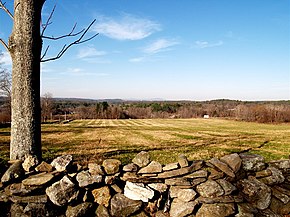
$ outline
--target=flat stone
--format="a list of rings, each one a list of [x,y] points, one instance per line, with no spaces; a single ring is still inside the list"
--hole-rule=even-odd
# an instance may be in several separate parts
[[[46,204],[42,203],[28,203],[24,209],[23,211],[25,214],[25,216],[32,216],[43,217],[48,216],[48,212],[46,206]]]
[[[289,171],[290,167],[290,160],[276,160],[278,161],[273,161],[269,162],[269,165],[277,168],[283,171],[283,172],[285,171]]]
[[[127,181],[135,183],[157,183],[162,182],[162,180],[154,177],[146,177],[140,176],[135,173],[129,172],[125,172],[127,173],[124,173],[122,177],[120,177],[122,181]]]
[[[232,169],[234,173],[238,172],[241,167],[242,163],[242,159],[240,157],[237,153],[232,153],[234,154],[226,155],[220,158],[220,162],[221,161],[225,163]]]
[[[271,190],[268,186],[254,178],[255,177],[250,177],[247,179],[245,179],[238,181],[237,186],[244,196],[245,199],[255,207],[261,210],[263,210],[269,207],[271,200]]]
[[[28,177],[28,178],[23,180],[22,183],[23,185],[30,186],[42,186],[50,182],[54,177],[51,173],[40,173],[42,174],[38,174]]]
[[[100,204],[97,208],[95,213],[96,217],[111,217],[111,215],[110,215],[108,210],[105,206],[101,205]]]
[[[235,174],[231,168],[225,163],[224,163],[216,158],[212,158],[209,162],[219,169],[227,175],[233,178],[235,177]]]
[[[109,202],[111,198],[110,191],[109,187],[107,186],[106,186],[92,190],[92,194],[94,198],[94,202],[95,202],[106,207],[107,207],[109,206]]]
[[[281,192],[282,193],[288,195],[286,196],[290,196],[290,190],[284,188],[280,186],[273,186],[272,188]]]
[[[68,206],[67,210],[66,211],[66,217],[82,217],[87,216],[89,215],[93,205],[92,204],[92,203],[85,202],[80,204],[79,204],[75,206]]]
[[[179,155],[177,161],[178,159],[178,164],[179,164],[181,168],[189,166],[189,163],[186,156],[182,154],[183,155]]]
[[[204,197],[207,197],[212,198],[224,195],[224,191],[220,185],[215,181],[211,180],[209,180],[197,186],[196,189],[199,194]]]
[[[290,210],[290,203],[285,204],[283,203],[279,200],[274,197],[273,197],[271,201],[270,208],[272,211],[280,215],[282,215],[286,217],[287,217],[288,214],[289,216]]]
[[[43,161],[37,166],[36,166],[35,170],[38,172],[51,172],[53,169],[52,165],[47,163],[44,161]]]
[[[205,178],[195,178],[197,179],[193,179],[190,181],[191,185],[192,186],[196,186],[207,181],[207,179]]]
[[[235,217],[255,217],[258,212],[258,210],[250,205],[249,203],[237,203],[238,210],[238,214],[235,215]]]
[[[94,163],[89,163],[88,165],[89,173],[92,175],[105,175],[104,171],[103,170],[101,165]]]
[[[75,184],[70,180],[68,176],[64,176],[60,181],[56,182],[46,189],[46,193],[49,198],[55,205],[59,206],[63,206],[76,199],[79,193],[75,186]]]
[[[210,174],[208,178],[213,180],[220,179],[224,177],[224,173],[216,170],[217,169],[210,168],[209,170]]]
[[[105,176],[105,183],[106,185],[110,185],[114,184],[117,179],[119,178],[120,173],[116,173],[116,174],[108,176]]]
[[[121,163],[122,162],[116,159],[106,159],[105,161],[104,159],[102,166],[103,166],[106,173],[106,174],[111,175],[112,175],[119,172]]]
[[[240,156],[242,160],[242,166],[245,171],[253,171],[255,172],[263,170],[265,168],[264,157],[263,157],[259,155],[255,154],[241,153]]]
[[[263,210],[259,211],[259,217],[261,216],[262,217],[281,217],[281,215],[275,213],[271,210],[269,209],[265,209],[267,210]]]
[[[185,202],[176,198],[172,200],[170,211],[170,217],[184,217],[189,215],[193,213],[194,209],[197,204],[197,203],[193,201],[187,202]]]
[[[283,183],[285,179],[281,171],[278,169],[274,167],[268,167],[268,170],[270,170],[272,175],[270,176],[259,179],[259,181],[260,181],[268,185],[274,185],[278,184]]]
[[[176,170],[166,171],[157,175],[158,178],[165,178],[165,179],[174,177],[179,176],[185,175],[189,173],[191,173],[195,171],[200,169],[202,167],[203,161],[194,161],[191,166],[187,167],[184,167]]]
[[[111,211],[111,215],[115,217],[127,217],[140,210],[142,205],[142,201],[138,201],[134,200],[128,198],[122,194],[118,193],[119,194],[116,194],[112,197],[110,205]]]
[[[70,165],[71,165],[72,161],[72,155],[62,155],[64,156],[60,156],[55,159],[51,162],[51,164],[57,171],[61,172],[67,170]]]
[[[148,152],[142,151],[136,155],[135,158],[133,158],[132,162],[140,167],[144,167],[148,165],[150,162],[150,156]]]
[[[10,195],[26,196],[39,189],[39,187],[37,186],[26,186],[21,183],[12,183],[12,184],[7,186],[5,189],[5,194],[12,196]]]
[[[186,186],[190,187],[191,186],[191,182],[189,181],[185,178],[181,178],[183,177],[179,178],[175,178],[165,179],[165,183],[166,185],[175,186]]]
[[[208,174],[208,171],[204,170],[200,170],[196,171],[192,173],[185,176],[183,177],[191,179],[202,178],[207,178]]]
[[[269,169],[265,169],[267,170],[264,170],[256,172],[255,176],[256,178],[260,178],[267,177],[272,175],[272,171]]]
[[[163,193],[167,191],[168,187],[166,184],[160,183],[151,183],[147,185],[149,186],[149,187],[161,193]]]
[[[82,171],[77,174],[76,179],[80,187],[84,187],[97,183],[101,183],[102,181],[102,176],[97,174],[98,175],[92,175],[88,172],[90,171]]]
[[[196,214],[196,217],[223,217],[233,215],[235,212],[234,204],[230,203],[225,204],[219,203],[221,204],[203,204]]]
[[[199,197],[195,200],[199,203],[205,203],[209,204],[220,203],[239,203],[243,202],[243,197],[239,195],[235,196],[228,195],[226,196],[221,196],[213,198],[203,197]]]
[[[155,217],[168,217],[170,216],[166,214],[168,213],[165,213],[161,210],[160,210],[155,213]]]
[[[182,201],[186,202],[193,201],[195,198],[197,194],[193,189],[180,189],[177,194],[177,198]]]
[[[39,162],[36,156],[29,155],[29,156],[25,158],[24,162],[22,164],[23,169],[28,172],[33,170],[35,166],[36,167],[39,163]]]
[[[137,172],[138,170],[138,166],[136,164],[132,163],[128,164],[123,167],[123,171],[128,172]]]
[[[224,191],[224,195],[229,195],[234,191],[238,189],[232,184],[224,179],[220,179],[215,181],[222,187]]]
[[[273,196],[285,204],[289,203],[290,201],[290,197],[288,195],[284,194],[275,188],[272,188],[272,192]]]
[[[150,173],[148,174],[154,173],[158,173],[162,172],[162,166],[159,162],[153,161],[151,162],[147,165],[147,166],[140,169],[138,173],[139,174]]]
[[[1,179],[1,182],[4,183],[11,182],[22,178],[23,177],[24,177],[25,172],[22,166],[22,161],[16,161],[16,162],[12,164],[4,174]]]
[[[174,170],[179,168],[179,166],[178,162],[176,162],[174,163],[167,164],[163,167],[163,171],[167,171]]]
[[[26,196],[16,196],[12,195],[14,196],[10,196],[10,200],[14,203],[47,203],[48,199],[47,200],[47,195],[42,195]]]
[[[124,190],[124,195],[129,198],[133,200],[140,200],[144,202],[147,202],[154,197],[154,191],[149,188],[144,186],[144,184],[140,183],[132,183],[127,181]]]

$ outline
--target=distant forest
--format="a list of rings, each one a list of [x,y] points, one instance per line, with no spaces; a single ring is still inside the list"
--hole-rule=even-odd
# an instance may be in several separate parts
[[[66,121],[76,119],[125,119],[182,118],[201,118],[207,115],[211,118],[225,118],[245,121],[265,123],[281,123],[290,122],[290,101],[246,101],[228,100],[224,99],[207,101],[138,101],[110,100],[69,99],[61,98],[53,98],[46,94],[42,99],[42,122],[49,122]],[[10,110],[6,98],[0,98],[0,122],[10,122]]]

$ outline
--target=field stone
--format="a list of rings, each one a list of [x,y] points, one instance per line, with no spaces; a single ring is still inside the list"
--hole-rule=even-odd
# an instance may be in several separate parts
[[[208,171],[204,170],[200,170],[196,171],[192,173],[185,176],[183,177],[191,179],[202,178],[206,178],[208,175]]]
[[[223,194],[225,195],[229,195],[234,191],[238,189],[232,184],[224,179],[219,179],[215,181],[218,182],[218,183],[223,189],[225,193]]]
[[[108,210],[105,206],[101,205],[99,205],[96,210],[95,212],[95,216],[98,217],[111,217],[111,216]]]
[[[101,165],[94,163],[89,163],[88,165],[89,173],[92,175],[105,175],[104,171],[103,170]]]
[[[23,185],[30,186],[42,186],[46,184],[51,181],[54,177],[51,173],[41,173],[39,174],[33,175],[27,178],[22,181]]]
[[[162,172],[162,166],[159,162],[153,161],[148,164],[150,165],[147,165],[147,166],[140,169],[138,173],[139,174],[145,174],[150,173],[148,174],[154,173],[158,173]]]
[[[271,200],[271,190],[268,186],[254,178],[255,177],[250,177],[247,179],[245,179],[238,181],[237,186],[243,195],[245,199],[255,207],[261,210],[268,208],[270,204]]]
[[[179,198],[174,198],[171,204],[170,213],[170,217],[182,217],[187,216],[193,213],[194,209],[197,204],[198,203],[194,201],[186,202],[183,201],[178,199]]]
[[[72,155],[62,155],[64,156],[60,156],[54,159],[51,163],[52,166],[59,172],[61,172],[67,170],[70,165],[71,165],[72,161]]]
[[[53,169],[52,165],[47,163],[44,161],[43,161],[37,166],[36,166],[35,170],[38,172],[51,172]]]
[[[225,163],[224,163],[216,158],[211,158],[213,159],[209,160],[209,162],[223,172],[227,175],[233,178],[235,177],[235,174],[231,168]]]
[[[150,162],[150,156],[148,152],[142,151],[136,155],[133,159],[132,162],[140,167],[144,167],[147,166]]]
[[[289,203],[290,201],[290,197],[288,195],[284,194],[276,189],[277,188],[272,188],[272,192],[273,196],[285,204]]]
[[[289,216],[290,210],[290,204],[289,202],[286,204],[283,203],[279,200],[275,198],[272,198],[270,206],[270,209],[274,212],[281,215],[285,215],[285,217],[287,217],[286,215],[288,214]]]
[[[264,157],[260,155],[255,154],[243,153],[239,155],[241,156],[242,162],[242,166],[245,171],[253,171],[255,172],[263,170],[265,168]]]
[[[11,182],[19,179],[23,177],[24,177],[25,172],[22,166],[22,161],[19,160],[12,164],[8,169],[3,175],[1,179],[1,182],[4,183]]]
[[[32,216],[43,217],[48,216],[48,213],[46,205],[42,203],[28,203],[24,209],[23,211],[26,215],[24,216]]]
[[[56,182],[46,189],[46,193],[49,198],[55,205],[59,206],[63,206],[76,199],[79,193],[75,186],[75,185],[70,179],[68,176],[64,176],[60,181]]]
[[[92,208],[92,203],[86,202],[79,204],[75,206],[68,206],[65,215],[66,213],[66,217],[81,217],[88,216]]]
[[[239,213],[234,216],[237,217],[255,217],[258,212],[259,211],[255,208],[250,205],[252,204],[246,203],[237,203],[238,212]]]
[[[24,162],[22,164],[23,169],[27,172],[32,171],[34,168],[35,167],[39,164],[39,162],[36,156],[29,155],[29,156],[25,158]]]
[[[176,162],[167,164],[163,167],[163,171],[167,171],[174,170],[179,168],[179,166],[178,162]]]
[[[112,175],[119,172],[120,167],[121,163],[122,162],[116,159],[107,159],[105,160],[104,160],[102,165],[106,173],[106,174],[111,175]]]
[[[241,167],[242,163],[242,159],[240,157],[237,153],[232,153],[234,154],[226,155],[220,158],[220,162],[221,161],[227,164],[235,173],[238,172]]]
[[[14,195],[25,196],[30,194],[34,191],[40,188],[37,186],[26,186],[21,183],[13,183],[9,185],[5,188],[5,194],[9,196]],[[0,200],[1,202],[1,198]]]
[[[289,171],[290,167],[290,160],[278,160],[276,161],[271,161],[270,160],[269,165],[277,168],[283,171],[284,172],[285,172]]]
[[[138,166],[136,164],[132,163],[126,165],[122,167],[124,168],[122,170],[126,172],[134,172],[138,171]]]
[[[129,198],[133,200],[140,200],[144,202],[147,202],[154,197],[154,192],[153,190],[149,188],[144,186],[144,184],[140,183],[132,183],[127,181],[124,190],[124,195]]]
[[[180,189],[177,194],[177,198],[182,201],[187,202],[194,200],[194,199],[197,194],[193,189]]]
[[[210,174],[208,178],[214,180],[220,179],[224,177],[224,173],[216,170],[217,169],[209,168],[209,170]]]
[[[268,167],[268,170],[270,170],[272,175],[270,176],[259,179],[262,182],[268,185],[271,185],[283,183],[285,179],[281,171],[278,169],[274,167]]]
[[[224,191],[220,185],[215,181],[211,180],[209,180],[204,183],[201,184],[196,187],[197,192],[203,197],[207,197],[212,198],[224,195]]]
[[[99,203],[97,204],[104,205],[106,207],[110,206],[109,205],[109,202],[111,198],[110,191],[109,187],[107,186],[106,186],[92,190],[92,194],[94,198],[94,202]]]
[[[85,187],[95,183],[101,183],[102,181],[102,176],[100,175],[92,175],[88,172],[90,171],[82,171],[77,174],[76,179],[80,187]]]
[[[166,184],[162,183],[152,183],[148,184],[149,187],[161,193],[167,192],[166,191],[168,187]]]
[[[124,194],[117,193],[112,197],[110,205],[111,215],[115,217],[127,217],[136,212],[140,210],[142,205],[142,201],[138,200],[138,201],[130,199],[123,195]]]
[[[196,214],[196,217],[223,217],[233,215],[235,212],[235,208],[233,203],[229,203],[225,204],[221,203],[216,203],[218,204],[203,204]]]
[[[189,163],[186,156],[182,154],[180,156],[179,154],[177,161],[178,159],[178,163],[182,169],[182,167],[186,167],[190,164]]]

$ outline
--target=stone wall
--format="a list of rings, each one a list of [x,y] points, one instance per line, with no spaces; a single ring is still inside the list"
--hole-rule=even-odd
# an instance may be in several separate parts
[[[18,161],[14,162],[1,178],[0,189],[0,216],[97,216],[101,217],[114,216],[136,216],[141,217],[150,216],[163,217],[167,216],[178,217],[188,216],[205,217],[223,217],[227,216],[244,217],[258,216],[263,217],[290,216],[290,160],[273,161],[265,163],[263,156],[248,154],[232,154],[219,158],[213,158],[207,161],[201,160],[189,162],[184,155],[178,157],[177,162],[164,165],[150,159],[149,153],[141,152],[127,165],[121,165],[121,161],[114,159],[108,159],[103,161],[102,165],[91,163],[83,167],[72,161],[72,156],[68,155],[59,157],[49,164],[45,162],[38,163],[33,157],[28,157],[24,162]]]

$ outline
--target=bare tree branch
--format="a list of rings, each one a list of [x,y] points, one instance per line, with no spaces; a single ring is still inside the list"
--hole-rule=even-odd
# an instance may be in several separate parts
[[[4,40],[0,38],[0,42],[5,48],[9,53],[9,49],[8,46],[4,41]]]
[[[55,4],[45,24],[41,26],[44,28],[42,29],[41,36],[43,36],[46,29],[47,29],[48,25],[52,24],[51,23],[50,20],[51,20],[55,10],[56,6]]]
[[[77,24],[76,22],[71,31],[71,32],[65,35],[59,36],[60,37],[46,36],[42,35],[42,38],[47,39],[53,40],[57,40],[68,37],[73,37],[78,35],[82,33],[82,31],[83,33],[85,29],[82,30],[76,33],[73,33],[77,25]]]
[[[41,62],[44,62],[56,60],[62,57],[63,55],[71,46],[87,42],[87,41],[91,40],[96,37],[99,33],[98,33],[94,35],[89,38],[83,40],[84,37],[95,22],[96,20],[95,18],[86,29],[84,29],[80,32],[78,34],[82,33],[80,37],[76,40],[68,45],[65,44],[56,56],[51,58],[46,59],[42,59],[45,57],[43,56],[42,55]],[[70,35],[66,37],[72,36],[72,35],[67,34]],[[48,48],[47,48],[45,53],[47,52]],[[72,32],[74,29],[70,32],[72,33]],[[56,40],[58,39],[54,39],[52,40]],[[61,38],[63,38],[62,36]]]
[[[7,8],[5,5],[5,3],[4,3],[0,0],[0,8],[1,8],[11,17],[12,21],[14,18],[12,14]]]

